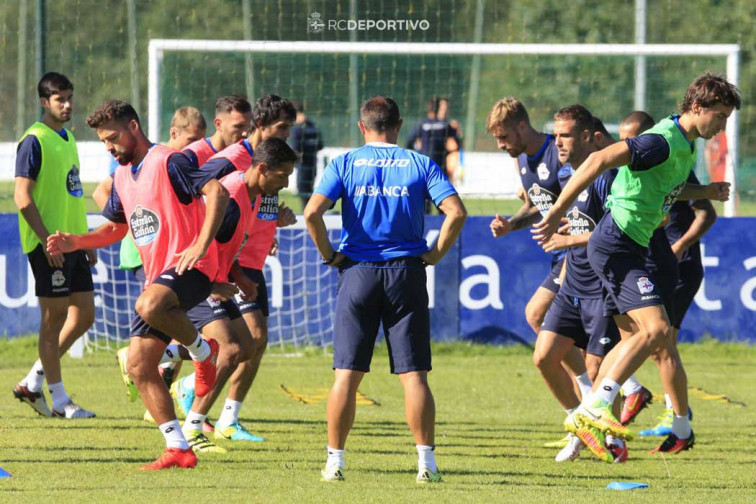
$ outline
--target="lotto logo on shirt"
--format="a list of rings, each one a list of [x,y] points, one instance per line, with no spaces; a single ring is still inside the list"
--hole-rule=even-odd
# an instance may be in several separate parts
[[[410,163],[410,159],[393,159],[389,158],[377,159],[371,158],[367,159],[363,158],[354,161],[353,166],[356,167],[368,166],[369,167],[407,167]]]
[[[68,192],[73,196],[79,198],[83,196],[83,189],[79,175],[79,168],[73,164],[67,175],[66,180],[66,187]]]
[[[278,195],[270,196],[266,195],[262,195],[261,198],[262,198],[257,217],[259,220],[268,221],[273,221],[277,220],[278,216]]]
[[[158,233],[160,228],[160,221],[158,215],[148,209],[144,209],[141,205],[137,205],[129,219],[129,223],[136,246],[143,246],[148,244],[154,240]]]

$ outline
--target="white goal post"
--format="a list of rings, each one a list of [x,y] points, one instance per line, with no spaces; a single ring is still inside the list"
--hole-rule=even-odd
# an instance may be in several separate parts
[[[406,55],[447,55],[470,56],[495,55],[574,55],[597,56],[723,56],[727,57],[726,74],[729,81],[737,86],[739,80],[740,48],[738,44],[503,44],[481,43],[424,43],[285,41],[158,39],[151,39],[149,43],[148,96],[148,133],[153,140],[157,140],[160,129],[160,71],[164,53],[169,51],[267,53],[300,54],[357,54]],[[728,149],[726,161],[726,180],[732,184],[731,189],[733,196],[725,205],[725,216],[736,215],[736,170],[738,159],[738,114],[735,110],[728,120],[726,132]],[[636,87],[646,85],[636,79]]]

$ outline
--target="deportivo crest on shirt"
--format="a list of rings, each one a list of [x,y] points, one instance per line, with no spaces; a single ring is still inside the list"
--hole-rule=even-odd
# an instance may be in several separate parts
[[[579,202],[583,202],[587,201],[588,197],[588,190],[586,189],[581,192],[577,198]]]
[[[208,297],[206,300],[211,308],[216,308],[221,306],[221,301],[217,299],[212,297]]]
[[[640,277],[637,282],[637,285],[641,294],[647,294],[652,292],[654,288],[654,284],[646,277]]]
[[[155,239],[160,229],[160,220],[157,214],[149,210],[144,208],[140,205],[137,205],[129,219],[129,224],[136,246],[142,246],[147,245]]]
[[[540,180],[547,180],[549,177],[549,170],[546,164],[542,162],[538,166],[536,171],[538,176]]]

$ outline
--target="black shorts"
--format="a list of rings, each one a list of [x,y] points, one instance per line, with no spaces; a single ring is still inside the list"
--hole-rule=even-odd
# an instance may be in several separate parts
[[[211,283],[207,276],[198,270],[194,269],[186,271],[180,276],[176,274],[174,267],[160,274],[153,283],[164,285],[172,289],[178,296],[181,309],[186,312],[209,296],[211,287]],[[149,326],[136,311],[131,322],[131,337],[140,337],[149,334],[155,336],[167,344],[174,338],[169,335]]]
[[[674,317],[670,317],[672,326],[679,329],[683,319],[702,283],[704,275],[699,249],[698,254],[690,254],[689,258],[685,259],[679,263],[679,277],[674,292]]]
[[[643,307],[663,304],[662,294],[655,278],[649,270],[646,264],[648,249],[639,244],[619,229],[613,220],[610,212],[606,212],[592,233],[587,248],[589,263],[601,281],[604,294],[604,309],[606,315],[624,314],[631,310]]]
[[[203,327],[213,321],[225,318],[233,320],[241,317],[241,314],[234,300],[222,301],[217,300],[209,296],[207,299],[199,303],[187,311],[187,315],[196,329],[201,331]]]
[[[269,316],[269,301],[265,277],[262,270],[242,267],[241,268],[248,277],[257,284],[257,298],[253,301],[243,301],[239,293],[235,299],[238,309],[241,314],[249,313],[260,310],[265,318]]]
[[[559,292],[561,284],[560,280],[560,276],[566,255],[565,253],[560,256],[552,256],[552,260],[549,273],[540,285],[540,287],[546,288],[546,289],[555,293]]]
[[[35,280],[35,296],[40,297],[66,297],[76,292],[90,292],[94,290],[90,266],[85,252],[81,250],[64,254],[64,265],[60,268],[51,267],[48,262],[41,243],[34,250],[27,255]]]
[[[620,341],[619,331],[612,317],[604,314],[604,300],[600,298],[579,298],[567,295],[563,292],[559,292],[553,302],[544,319],[541,330],[549,331],[573,339],[577,347],[585,350],[589,354],[603,357]]]
[[[389,352],[391,373],[399,374],[414,371],[430,371],[431,365],[429,302],[426,284],[426,272],[420,257],[408,257],[384,261],[358,263],[347,258],[341,263],[340,267],[335,315],[333,350],[334,354],[333,369],[347,369],[369,372],[375,342],[382,322]]]

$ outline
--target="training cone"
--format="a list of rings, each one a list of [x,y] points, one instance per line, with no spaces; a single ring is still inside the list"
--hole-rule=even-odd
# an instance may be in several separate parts
[[[11,474],[3,469],[1,467],[0,470],[0,478],[4,478],[11,477]]]
[[[644,483],[630,482],[611,482],[607,487],[607,489],[612,490],[627,490],[644,489],[649,487],[649,485]]]

